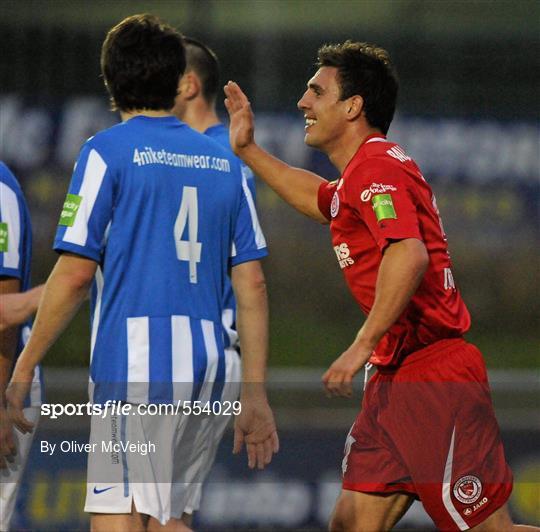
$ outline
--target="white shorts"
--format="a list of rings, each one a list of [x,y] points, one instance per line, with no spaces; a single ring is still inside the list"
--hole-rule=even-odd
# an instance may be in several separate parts
[[[40,407],[28,407],[23,410],[25,417],[34,424],[34,431],[23,435],[18,429],[14,427],[14,437],[17,450],[17,453],[13,462],[8,462],[7,469],[0,470],[0,531],[7,531],[14,512],[18,489],[22,478],[33,439],[39,422],[40,412]]]
[[[91,422],[90,443],[93,450],[89,452],[86,502],[84,510],[90,513],[115,514],[131,513],[133,504],[138,512],[152,516],[164,525],[171,517],[180,518],[183,513],[191,513],[198,509],[201,497],[202,485],[213,463],[220,440],[232,415],[185,415],[163,414],[156,416],[134,414],[127,415],[109,415],[105,417],[93,416]],[[235,361],[231,368],[234,373],[234,381],[225,384],[221,402],[237,400],[239,389],[239,361]],[[124,450],[117,453],[111,444],[124,443]],[[134,444],[133,449],[125,449],[126,442]]]

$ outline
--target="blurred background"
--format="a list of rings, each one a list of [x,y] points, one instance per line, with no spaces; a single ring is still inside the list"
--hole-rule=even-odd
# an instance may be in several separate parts
[[[154,12],[185,34],[203,40],[215,50],[222,63],[222,81],[237,80],[249,96],[257,117],[257,138],[268,150],[294,165],[309,168],[330,179],[338,175],[325,156],[303,145],[303,117],[295,107],[313,70],[319,45],[349,39],[375,42],[390,51],[401,80],[398,112],[388,137],[401,143],[418,163],[435,192],[450,244],[455,278],[474,319],[469,338],[481,348],[490,371],[497,410],[517,482],[511,507],[518,519],[540,523],[540,456],[534,442],[540,439],[539,389],[540,345],[540,95],[540,3],[535,0],[500,1],[344,0],[229,0],[126,1],[5,0],[0,4],[2,47],[0,61],[0,156],[19,178],[29,203],[34,229],[33,283],[44,282],[56,258],[50,247],[78,149],[87,137],[119,120],[109,109],[99,70],[100,46],[108,29],[124,17],[139,12]],[[321,396],[319,381],[324,368],[349,345],[364,319],[346,288],[330,242],[329,231],[287,208],[263,183],[258,183],[258,208],[271,253],[265,263],[271,309],[271,392],[283,433],[283,450],[266,476],[246,474],[244,463],[229,457],[230,437],[226,439],[203,503],[198,529],[238,530],[247,528],[316,529],[324,526],[338,490],[342,446],[361,399],[361,384],[353,401],[330,401]],[[35,445],[16,525],[32,529],[83,529],[87,526],[82,507],[84,456],[61,462],[43,462]],[[45,364],[50,403],[61,392],[84,402],[84,378],[89,356],[88,309],[83,309],[48,356]],[[77,433],[87,437],[86,421],[43,422],[41,432],[51,439]],[[404,526],[428,531],[431,523],[418,504],[405,517]]]

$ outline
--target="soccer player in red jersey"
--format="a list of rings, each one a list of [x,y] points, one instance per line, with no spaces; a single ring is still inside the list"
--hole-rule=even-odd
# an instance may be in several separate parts
[[[420,500],[439,529],[446,530],[502,531],[532,529],[512,524],[506,504],[512,490],[512,475],[505,458],[490,397],[485,366],[480,351],[462,338],[470,325],[470,316],[453,280],[445,235],[432,191],[414,162],[400,146],[385,138],[395,111],[398,83],[387,52],[373,45],[348,41],[338,45],[325,45],[318,51],[318,69],[297,105],[305,117],[305,143],[326,153],[341,173],[340,179],[331,183],[308,171],[292,167],[268,154],[254,142],[254,123],[249,101],[236,83],[229,82],[225,88],[227,108],[231,118],[230,137],[233,150],[290,205],[319,222],[330,224],[333,246],[350,290],[368,317],[349,348],[334,361],[322,379],[329,395],[351,396],[353,376],[368,362],[378,367],[365,391],[362,408],[347,437],[343,465],[343,485],[330,522],[330,531],[379,531],[392,529],[416,498]]]

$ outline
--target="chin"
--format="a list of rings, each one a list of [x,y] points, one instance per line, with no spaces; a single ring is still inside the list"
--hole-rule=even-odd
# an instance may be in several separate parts
[[[318,148],[319,147],[319,143],[308,133],[305,134],[304,140],[305,144],[309,146],[314,148]]]

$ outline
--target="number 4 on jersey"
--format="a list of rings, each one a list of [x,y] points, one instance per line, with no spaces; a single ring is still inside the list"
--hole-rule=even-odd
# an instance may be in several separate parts
[[[197,187],[184,186],[183,191],[182,198],[179,210],[174,227],[174,235],[176,247],[177,260],[189,262],[189,273],[190,283],[197,284],[197,264],[201,259],[202,243],[197,241],[198,227],[198,210]],[[188,240],[181,240],[187,223],[188,229]]]

